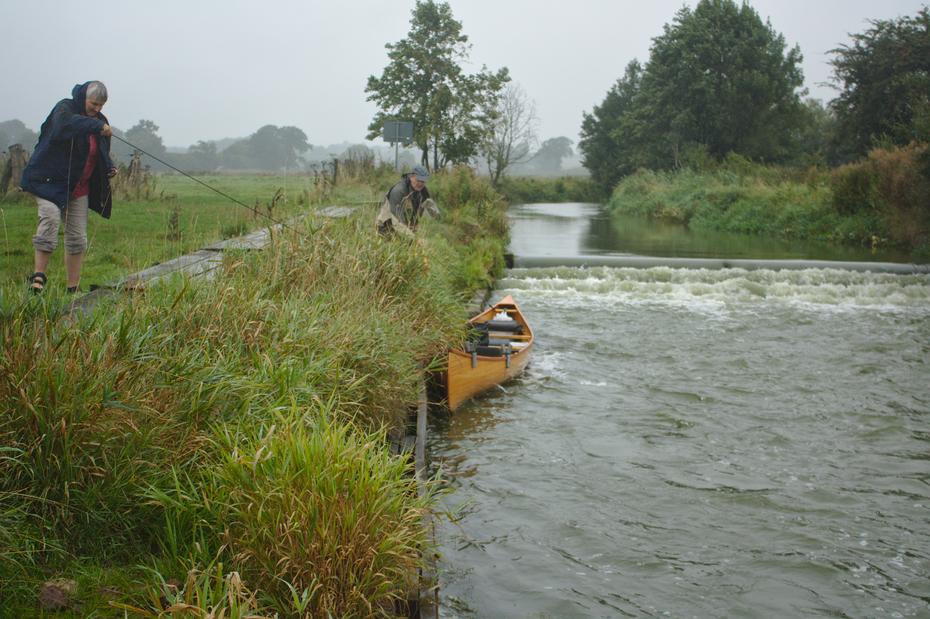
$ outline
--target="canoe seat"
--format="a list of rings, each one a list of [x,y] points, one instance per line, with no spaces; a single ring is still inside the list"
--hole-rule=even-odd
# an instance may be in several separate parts
[[[473,323],[467,338],[470,341],[480,345],[488,345],[489,338],[505,338],[516,337],[522,334],[523,330],[521,325],[514,320],[493,320],[481,323]]]
[[[511,333],[522,333],[522,326],[516,320],[510,319],[495,319],[483,323],[489,331],[497,331]]]
[[[502,357],[504,354],[504,346],[477,346],[475,351],[477,355],[481,356],[492,357]]]

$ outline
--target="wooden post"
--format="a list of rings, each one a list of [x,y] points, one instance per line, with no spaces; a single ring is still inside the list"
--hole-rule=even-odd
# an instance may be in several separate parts
[[[0,156],[0,196],[5,195],[12,176],[10,159],[5,153]]]
[[[19,190],[23,172],[28,162],[27,154],[24,148],[19,144],[14,144],[9,147],[11,167],[12,176],[11,181],[12,187]]]
[[[9,155],[0,177],[0,195],[4,194],[9,190],[19,190],[23,171],[28,162],[28,158],[25,149],[19,144],[14,144],[9,146]]]
[[[420,575],[420,588],[417,609],[419,619],[438,618],[439,607],[438,598],[439,585],[434,556],[430,555],[424,557],[424,566]],[[426,383],[424,379],[420,385],[417,412],[416,429],[415,462],[416,476],[418,480],[418,491],[421,497],[425,494],[426,470],[426,462],[425,447],[427,440],[428,403]],[[432,515],[428,513],[423,516],[423,524],[431,537],[435,537],[434,523]]]
[[[134,150],[128,169],[128,185],[136,191],[142,183],[142,177],[143,175],[141,163],[141,157],[142,153],[138,150]]]
[[[420,482],[424,482],[426,471],[425,446],[427,439],[427,398],[425,381],[421,381],[419,392],[417,411],[416,432],[415,461],[416,474]],[[420,491],[421,497],[424,492],[421,483]]]

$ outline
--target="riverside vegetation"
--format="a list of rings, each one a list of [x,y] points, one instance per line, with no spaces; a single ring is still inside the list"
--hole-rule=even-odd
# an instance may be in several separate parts
[[[215,281],[176,277],[138,293],[103,302],[90,314],[64,319],[61,296],[28,296],[21,282],[7,283],[0,308],[0,404],[0,615],[22,617],[41,614],[36,595],[44,581],[63,578],[77,582],[60,616],[274,616],[335,617],[394,616],[414,581],[421,553],[429,544],[420,518],[434,506],[435,483],[420,497],[407,456],[390,456],[386,431],[401,426],[417,396],[419,375],[464,335],[462,302],[477,288],[487,285],[501,267],[507,232],[503,202],[487,183],[460,169],[436,175],[430,187],[445,209],[442,221],[423,223],[418,241],[380,238],[372,229],[373,205],[343,219],[322,219],[304,202],[288,212],[311,211],[307,218],[277,234],[263,252],[228,252]],[[142,257],[126,245],[127,269],[186,244],[150,247],[141,242],[165,229],[165,205],[158,197],[133,203],[132,208],[148,210],[147,226],[120,230],[130,205],[117,205],[113,234],[133,237]],[[190,220],[204,237],[235,222],[240,215],[217,203],[211,212],[201,196],[181,195],[181,180],[158,177],[159,186],[177,191],[183,214],[206,213]],[[376,196],[394,175],[383,171],[328,195]],[[239,196],[262,195],[271,179],[237,177]],[[194,244],[191,228],[181,228],[181,238]],[[108,278],[111,267],[100,262],[97,273]],[[27,232],[17,242],[29,247]]]
[[[818,239],[871,246],[894,245],[910,250],[916,260],[930,260],[930,154],[930,102],[927,98],[930,70],[930,8],[924,6],[912,15],[868,21],[868,27],[828,52],[838,97],[827,103],[804,97],[801,49],[793,45],[749,4],[727,0],[701,0],[692,7],[682,7],[654,40],[645,62],[633,58],[600,104],[584,115],[579,146],[583,163],[614,210],[678,221],[694,227],[800,239]]]
[[[874,148],[866,159],[830,170],[818,168],[792,168],[754,164],[737,155],[730,155],[721,162],[705,159],[671,172],[640,171],[621,180],[614,190],[608,204],[611,211],[677,222],[696,229],[727,231],[790,239],[811,239],[876,247],[890,245],[908,249],[916,261],[930,261],[930,153],[926,144],[912,144],[907,147]]]

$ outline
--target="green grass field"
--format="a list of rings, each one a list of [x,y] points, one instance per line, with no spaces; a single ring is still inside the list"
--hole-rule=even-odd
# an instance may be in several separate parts
[[[315,184],[312,175],[292,175],[251,174],[247,175],[212,175],[197,178],[256,210],[260,215],[181,175],[156,176],[151,200],[126,200],[115,198],[112,217],[108,221],[91,212],[87,229],[89,245],[82,272],[82,289],[87,290],[90,285],[103,285],[150,266],[190,252],[219,239],[240,235],[247,231],[269,225],[268,206],[278,191],[282,194],[269,215],[276,220],[284,220],[322,205],[370,202],[377,200],[383,190],[358,183],[350,183],[323,190]],[[14,294],[32,271],[34,252],[31,241],[37,222],[35,203],[31,197],[21,195],[17,198],[11,195],[0,202],[0,294]],[[50,286],[64,287],[63,243],[59,243],[49,267]]]

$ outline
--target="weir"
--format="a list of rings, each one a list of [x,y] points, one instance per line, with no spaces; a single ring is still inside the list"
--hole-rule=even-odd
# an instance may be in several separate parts
[[[506,258],[507,268],[544,268],[562,266],[580,268],[589,267],[644,268],[662,267],[692,269],[794,270],[813,269],[832,269],[863,272],[906,274],[930,274],[930,264],[897,263],[885,262],[858,262],[819,260],[736,259],[702,258],[684,258],[629,255],[622,256],[614,255],[542,256],[516,256],[509,254]]]

